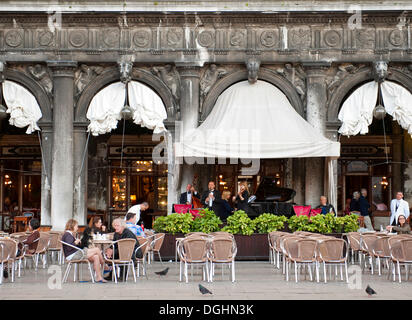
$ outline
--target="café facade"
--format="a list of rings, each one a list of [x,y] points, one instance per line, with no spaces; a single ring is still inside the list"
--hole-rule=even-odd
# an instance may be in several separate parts
[[[84,5],[74,0],[61,5],[51,1],[6,1],[1,4],[0,29],[1,132],[0,139],[0,209],[4,226],[11,215],[32,211],[40,217],[42,226],[62,229],[69,218],[75,218],[84,226],[88,216],[101,215],[105,221],[124,213],[131,205],[147,201],[154,214],[168,214],[189,182],[201,191],[206,190],[208,181],[213,180],[220,189],[235,193],[240,182],[247,181],[252,193],[263,177],[272,177],[278,186],[295,189],[294,203],[317,205],[321,194],[327,194],[338,210],[344,210],[346,199],[362,188],[368,188],[371,202],[388,206],[396,191],[403,191],[407,201],[412,200],[412,126],[410,97],[412,90],[412,39],[409,22],[411,16],[401,3],[398,8],[365,6],[358,10],[328,1],[317,6],[301,0],[298,7],[281,6],[280,2],[250,1],[247,8],[229,1],[219,3],[212,1],[203,8],[197,1],[190,1],[184,9],[161,1],[151,7],[144,1],[126,1],[126,6],[117,5],[114,1]],[[199,157],[195,164],[184,160],[186,153],[176,149],[182,137],[195,137],[208,122],[207,118],[226,119],[227,131],[223,130],[215,142],[230,141],[233,129],[263,129],[274,136],[267,155],[237,154],[229,162],[230,155],[217,153]],[[249,104],[249,108],[257,108],[247,117],[238,117],[222,101],[243,82],[242,92],[249,92],[248,86],[263,86],[269,92],[276,92],[279,98],[268,102],[268,108],[290,108],[276,114]],[[306,136],[321,137],[307,142],[311,147],[305,153],[294,141],[295,134],[307,127],[293,120],[296,115],[309,125]],[[252,173],[241,169],[251,165],[241,158],[259,158],[257,169]],[[386,116],[382,119],[375,107],[384,105]],[[273,153],[283,143],[290,151]],[[190,148],[199,151],[193,144],[205,145],[192,138]],[[290,131],[277,134],[273,131],[283,126]],[[237,111],[242,115],[249,114],[247,105]],[[245,140],[256,146],[256,142],[246,134]],[[323,143],[325,151],[318,151]]]

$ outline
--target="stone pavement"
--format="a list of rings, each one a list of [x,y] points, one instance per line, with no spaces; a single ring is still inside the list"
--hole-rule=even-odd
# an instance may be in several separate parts
[[[400,283],[387,280],[386,273],[384,276],[372,275],[369,272],[362,274],[362,290],[349,289],[348,284],[341,281],[339,275],[337,280],[329,280],[327,284],[323,283],[310,282],[308,276],[306,281],[302,275],[300,282],[295,283],[293,272],[289,282],[285,281],[281,271],[276,269],[266,261],[254,262],[241,262],[236,262],[236,282],[232,283],[229,279],[229,270],[226,269],[223,278],[220,268],[216,268],[214,283],[201,282],[200,268],[193,271],[193,278],[189,278],[189,283],[179,282],[179,264],[171,262],[165,262],[163,266],[157,261],[148,266],[148,279],[140,277],[135,284],[131,275],[128,282],[102,284],[89,282],[73,283],[73,270],[69,278],[69,282],[62,285],[62,289],[49,289],[48,280],[52,274],[47,274],[48,270],[40,268],[37,272],[32,269],[27,269],[24,275],[13,283],[7,278],[0,287],[0,299],[79,299],[83,300],[94,299],[109,299],[180,300],[205,299],[209,300],[224,299],[232,300],[301,299],[311,299],[315,300],[332,299],[341,300],[345,299],[412,299],[412,279],[408,282],[404,281]],[[202,296],[198,289],[198,283],[201,283],[212,291],[213,295]],[[378,295],[370,298],[366,294],[364,290],[368,284],[377,291]],[[171,267],[166,277],[161,278],[153,272],[163,270],[167,266]],[[91,279],[85,267],[82,272],[85,281]]]

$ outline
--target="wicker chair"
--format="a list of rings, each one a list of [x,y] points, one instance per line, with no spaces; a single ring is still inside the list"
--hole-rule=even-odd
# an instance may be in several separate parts
[[[148,258],[149,252],[149,240],[146,238],[138,236],[137,239],[139,243],[139,247],[142,252],[142,257],[138,258],[136,255],[138,249],[136,249],[135,258],[136,256],[136,261],[137,277],[140,277],[140,263],[142,266],[143,275],[148,279],[146,267],[146,259]]]
[[[229,237],[234,239],[234,235],[228,232],[220,231],[216,231],[218,232],[213,232],[208,235],[208,236],[213,237],[219,236],[220,237],[224,236]]]
[[[319,242],[318,244],[319,262],[323,263],[324,271],[324,280],[327,284],[326,265],[332,266],[335,265],[335,276],[337,273],[337,266],[340,266],[341,281],[342,279],[343,281],[342,266],[345,266],[346,283],[348,283],[348,278],[347,261],[349,249],[349,245],[345,240],[341,239],[326,239]],[[346,251],[344,249],[346,245]]]
[[[149,246],[149,256],[151,256],[151,260],[154,260],[154,253],[158,253],[157,254],[161,263],[162,264],[163,264],[160,253],[160,250],[162,246],[164,240],[165,234],[163,233],[157,233],[153,235],[153,242],[152,240]]]
[[[26,257],[30,257],[34,260],[33,261],[35,268],[36,272],[38,268],[39,257],[42,256],[43,264],[43,268],[46,268],[47,262],[47,251],[50,244],[51,239],[50,234],[44,232],[40,232],[40,236],[38,240],[37,239],[38,242],[36,250],[34,253],[26,253]]]
[[[14,282],[15,274],[14,269],[15,271],[15,264],[18,247],[16,241],[12,239],[2,239],[0,242],[3,246],[5,251],[4,257],[0,262],[2,265],[1,271],[2,273],[1,277],[3,276],[4,264],[8,264],[7,265],[9,273],[11,268],[11,282]],[[1,280],[0,283],[2,282]]]
[[[365,234],[361,236],[361,253],[364,257],[364,264],[360,265],[362,266],[362,270],[365,270],[367,262],[367,256],[371,270],[371,274],[374,274],[374,263],[375,253],[374,255],[375,244],[379,236],[378,236],[374,234]]]
[[[361,251],[362,251],[361,248],[360,244],[361,240],[361,234],[357,232],[349,232],[347,235],[347,239],[349,243],[350,248],[351,264],[354,264],[355,259],[354,259],[356,254],[357,254],[358,260],[361,266],[361,256],[362,258]]]
[[[381,270],[382,262],[384,262],[388,268],[389,270],[389,264],[388,264],[390,257],[390,253],[388,241],[389,240],[389,236],[381,236],[376,239],[376,240],[374,244],[373,253],[378,268],[378,272],[379,276],[382,274]]]
[[[55,231],[51,231],[49,232],[50,238],[50,242],[49,246],[47,250],[51,255],[51,262],[53,262],[54,255],[57,251],[58,257],[58,263],[60,266],[63,262],[63,252],[62,245],[60,241],[62,238],[63,233]]]
[[[317,251],[318,241],[313,239],[299,239],[295,241],[293,240],[285,240],[285,248],[288,254],[288,262],[294,263],[295,271],[295,281],[298,282],[298,267],[305,266],[308,268],[309,273],[311,282],[313,280],[311,266],[313,266],[316,273],[316,278],[319,283],[319,275],[317,261]],[[294,247],[293,250],[289,250],[291,245],[293,246],[297,245],[297,252]],[[289,280],[287,276],[287,281]],[[305,276],[306,279],[306,273]]]
[[[3,280],[4,263],[6,266],[9,260],[10,252],[3,242],[1,240],[0,242],[0,284],[2,284]]]
[[[207,238],[192,235],[192,236],[187,237],[179,243],[178,249],[178,253],[180,258],[180,268],[179,281],[182,281],[182,268],[184,263],[184,273],[187,284],[188,282],[188,278],[187,269],[189,264],[193,269],[193,265],[203,265],[203,280],[205,280],[205,273],[208,282],[209,281],[208,262],[208,242]]]
[[[400,268],[403,264],[407,268],[410,263],[409,263],[407,255],[411,249],[406,247],[412,243],[408,241],[412,238],[404,235],[398,235],[396,236],[391,236],[388,240],[388,244],[390,252],[391,259],[390,260],[393,278],[393,281],[396,281],[396,271],[398,271],[399,283],[401,283],[401,275]],[[407,241],[406,244],[402,245],[402,241]],[[388,278],[390,275],[388,273]],[[396,269],[395,267],[396,264]]]
[[[67,282],[67,279],[70,273],[70,271],[73,264],[75,266],[74,271],[74,282],[76,282],[78,272],[80,271],[79,265],[86,263],[87,263],[89,272],[90,272],[92,282],[95,283],[94,279],[93,272],[90,262],[87,258],[76,260],[66,260],[68,263],[63,279],[63,283]],[[77,251],[81,251],[82,249],[70,244],[60,240],[58,241],[62,244],[62,248],[64,246],[68,246],[77,250]],[[67,258],[66,255],[65,258]]]
[[[237,253],[237,249],[236,242],[232,239],[227,236],[220,237],[216,236],[212,240],[210,244],[208,255],[208,259],[210,263],[209,280],[211,282],[213,282],[213,278],[215,271],[215,264],[222,264],[222,277],[223,275],[223,266],[226,265],[231,269],[231,278],[232,282],[235,282],[235,258]]]
[[[279,241],[279,245],[282,255],[282,266],[283,264],[282,274],[285,274],[288,279],[288,274],[289,270],[286,268],[289,268],[288,259],[288,252],[286,249],[285,245],[285,241],[293,240],[296,241],[305,237],[301,236],[290,234],[286,234],[288,235],[283,235],[279,237],[277,241]],[[290,248],[292,251],[294,248],[291,243]],[[297,246],[296,249],[297,251]]]
[[[136,282],[136,276],[134,268],[134,263],[132,257],[133,257],[134,249],[136,243],[136,239],[121,239],[113,242],[113,253],[111,259],[107,258],[104,253],[105,262],[111,264],[113,268],[112,277],[114,277],[115,283],[117,283],[118,272],[120,274],[120,266],[127,267],[127,275],[123,271],[123,276],[127,282],[127,280],[130,267],[132,267],[133,276],[134,278],[134,282]],[[118,257],[119,258],[115,259],[115,252],[114,245],[117,244],[118,252]]]

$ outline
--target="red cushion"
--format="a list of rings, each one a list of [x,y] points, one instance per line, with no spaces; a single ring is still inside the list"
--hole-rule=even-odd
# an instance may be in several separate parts
[[[293,206],[294,211],[296,215],[296,216],[305,215],[309,217],[310,215],[311,207],[310,205],[308,206]]]
[[[176,213],[187,213],[190,208],[191,210],[191,205],[181,204],[174,204],[174,209]]]
[[[317,208],[319,209],[313,209],[310,211],[310,215],[311,217],[313,216],[317,216],[315,215],[321,214],[322,210],[322,208]]]
[[[201,216],[199,213],[200,210],[195,209],[191,209],[188,211],[192,214],[193,218],[194,219]]]

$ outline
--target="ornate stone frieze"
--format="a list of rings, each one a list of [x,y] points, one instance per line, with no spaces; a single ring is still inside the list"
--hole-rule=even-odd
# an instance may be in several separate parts
[[[51,74],[50,74],[48,69],[45,65],[37,64],[35,66],[31,65],[27,67],[27,69],[28,73],[40,83],[47,93],[47,94],[51,95],[52,94],[53,86],[53,82],[51,78]]]
[[[292,64],[288,63],[282,66],[275,66],[274,69],[278,74],[284,77],[289,81],[290,81],[295,88],[304,104],[306,103],[306,74],[304,68],[299,64]]]

